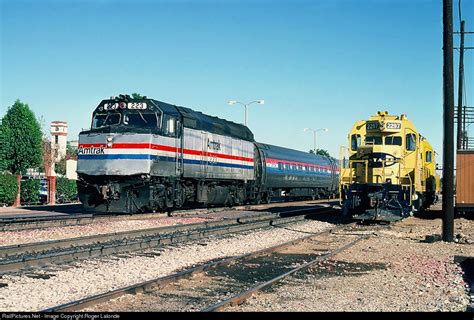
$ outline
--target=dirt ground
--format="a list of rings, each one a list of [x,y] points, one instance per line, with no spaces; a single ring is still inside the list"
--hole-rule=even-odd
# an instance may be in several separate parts
[[[441,242],[442,226],[441,212],[439,204],[430,211],[418,216],[408,218],[385,229],[377,231],[372,237],[337,255],[331,259],[293,277],[284,280],[278,285],[253,297],[240,306],[226,308],[226,311],[462,311],[472,311],[474,292],[470,292],[470,285],[474,291],[474,216],[457,217],[455,221],[455,242]]]

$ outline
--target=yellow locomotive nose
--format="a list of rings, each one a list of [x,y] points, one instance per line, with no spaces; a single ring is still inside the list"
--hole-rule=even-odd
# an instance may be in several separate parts
[[[405,114],[400,116],[392,115],[385,111],[380,111],[368,119],[357,121],[352,128],[348,136],[348,146],[341,148],[340,200],[345,214],[366,219],[366,213],[376,220],[381,214],[386,215],[393,214],[400,218],[408,216],[414,210],[426,208],[433,203],[439,190],[439,178],[435,171],[434,150],[428,142],[418,131]]]

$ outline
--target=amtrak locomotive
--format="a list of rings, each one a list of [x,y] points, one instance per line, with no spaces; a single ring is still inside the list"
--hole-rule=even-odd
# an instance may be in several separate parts
[[[255,142],[252,132],[245,126],[211,116],[185,108],[146,98],[132,99],[126,94],[100,102],[93,113],[91,129],[80,133],[77,165],[79,198],[86,208],[102,212],[120,212],[129,213],[170,210],[181,207],[186,203],[209,205],[227,205],[268,202],[274,197],[298,198],[309,197],[313,199],[337,193],[339,167],[335,159],[275,146]]]

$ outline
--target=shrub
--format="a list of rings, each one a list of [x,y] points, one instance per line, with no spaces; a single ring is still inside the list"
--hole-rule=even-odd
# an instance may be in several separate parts
[[[18,189],[17,177],[15,175],[7,174],[0,174],[0,206],[7,205],[7,206],[11,206],[14,202],[17,195]]]
[[[77,188],[76,181],[74,180],[70,180],[66,178],[62,177],[57,177],[56,184],[56,202],[59,203],[64,203],[73,202],[77,200]]]
[[[21,183],[21,189],[20,194],[21,204],[35,204],[39,203],[40,184],[40,180],[36,179],[28,179],[26,180],[22,180]]]

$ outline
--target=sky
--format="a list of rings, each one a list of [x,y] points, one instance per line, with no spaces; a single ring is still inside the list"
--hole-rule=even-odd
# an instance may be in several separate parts
[[[338,158],[340,145],[348,145],[347,134],[357,120],[367,119],[379,110],[398,115],[405,113],[441,156],[443,135],[442,30],[442,0],[241,0],[146,1],[142,0],[50,1],[0,0],[0,118],[17,99],[27,103],[48,131],[50,120],[67,120],[69,127],[68,140],[76,140],[80,131],[90,126],[92,112],[101,100],[120,94],[139,93],[164,102],[183,106],[239,123],[244,123],[244,108],[239,105],[228,106],[229,99],[245,103],[264,98],[265,105],[253,104],[248,107],[249,126],[257,141],[305,151],[313,149],[313,134],[303,128],[328,128],[327,132],[318,131],[316,145]],[[465,52],[465,76],[467,105],[473,106],[474,84],[474,49]],[[466,20],[466,31],[474,31],[474,0],[461,0],[462,19]],[[453,25],[455,31],[459,30],[458,0],[453,0]],[[457,74],[458,52],[455,50],[455,100],[457,104]],[[474,46],[474,35],[466,35],[465,46]],[[454,35],[454,46],[458,46],[458,36]]]

